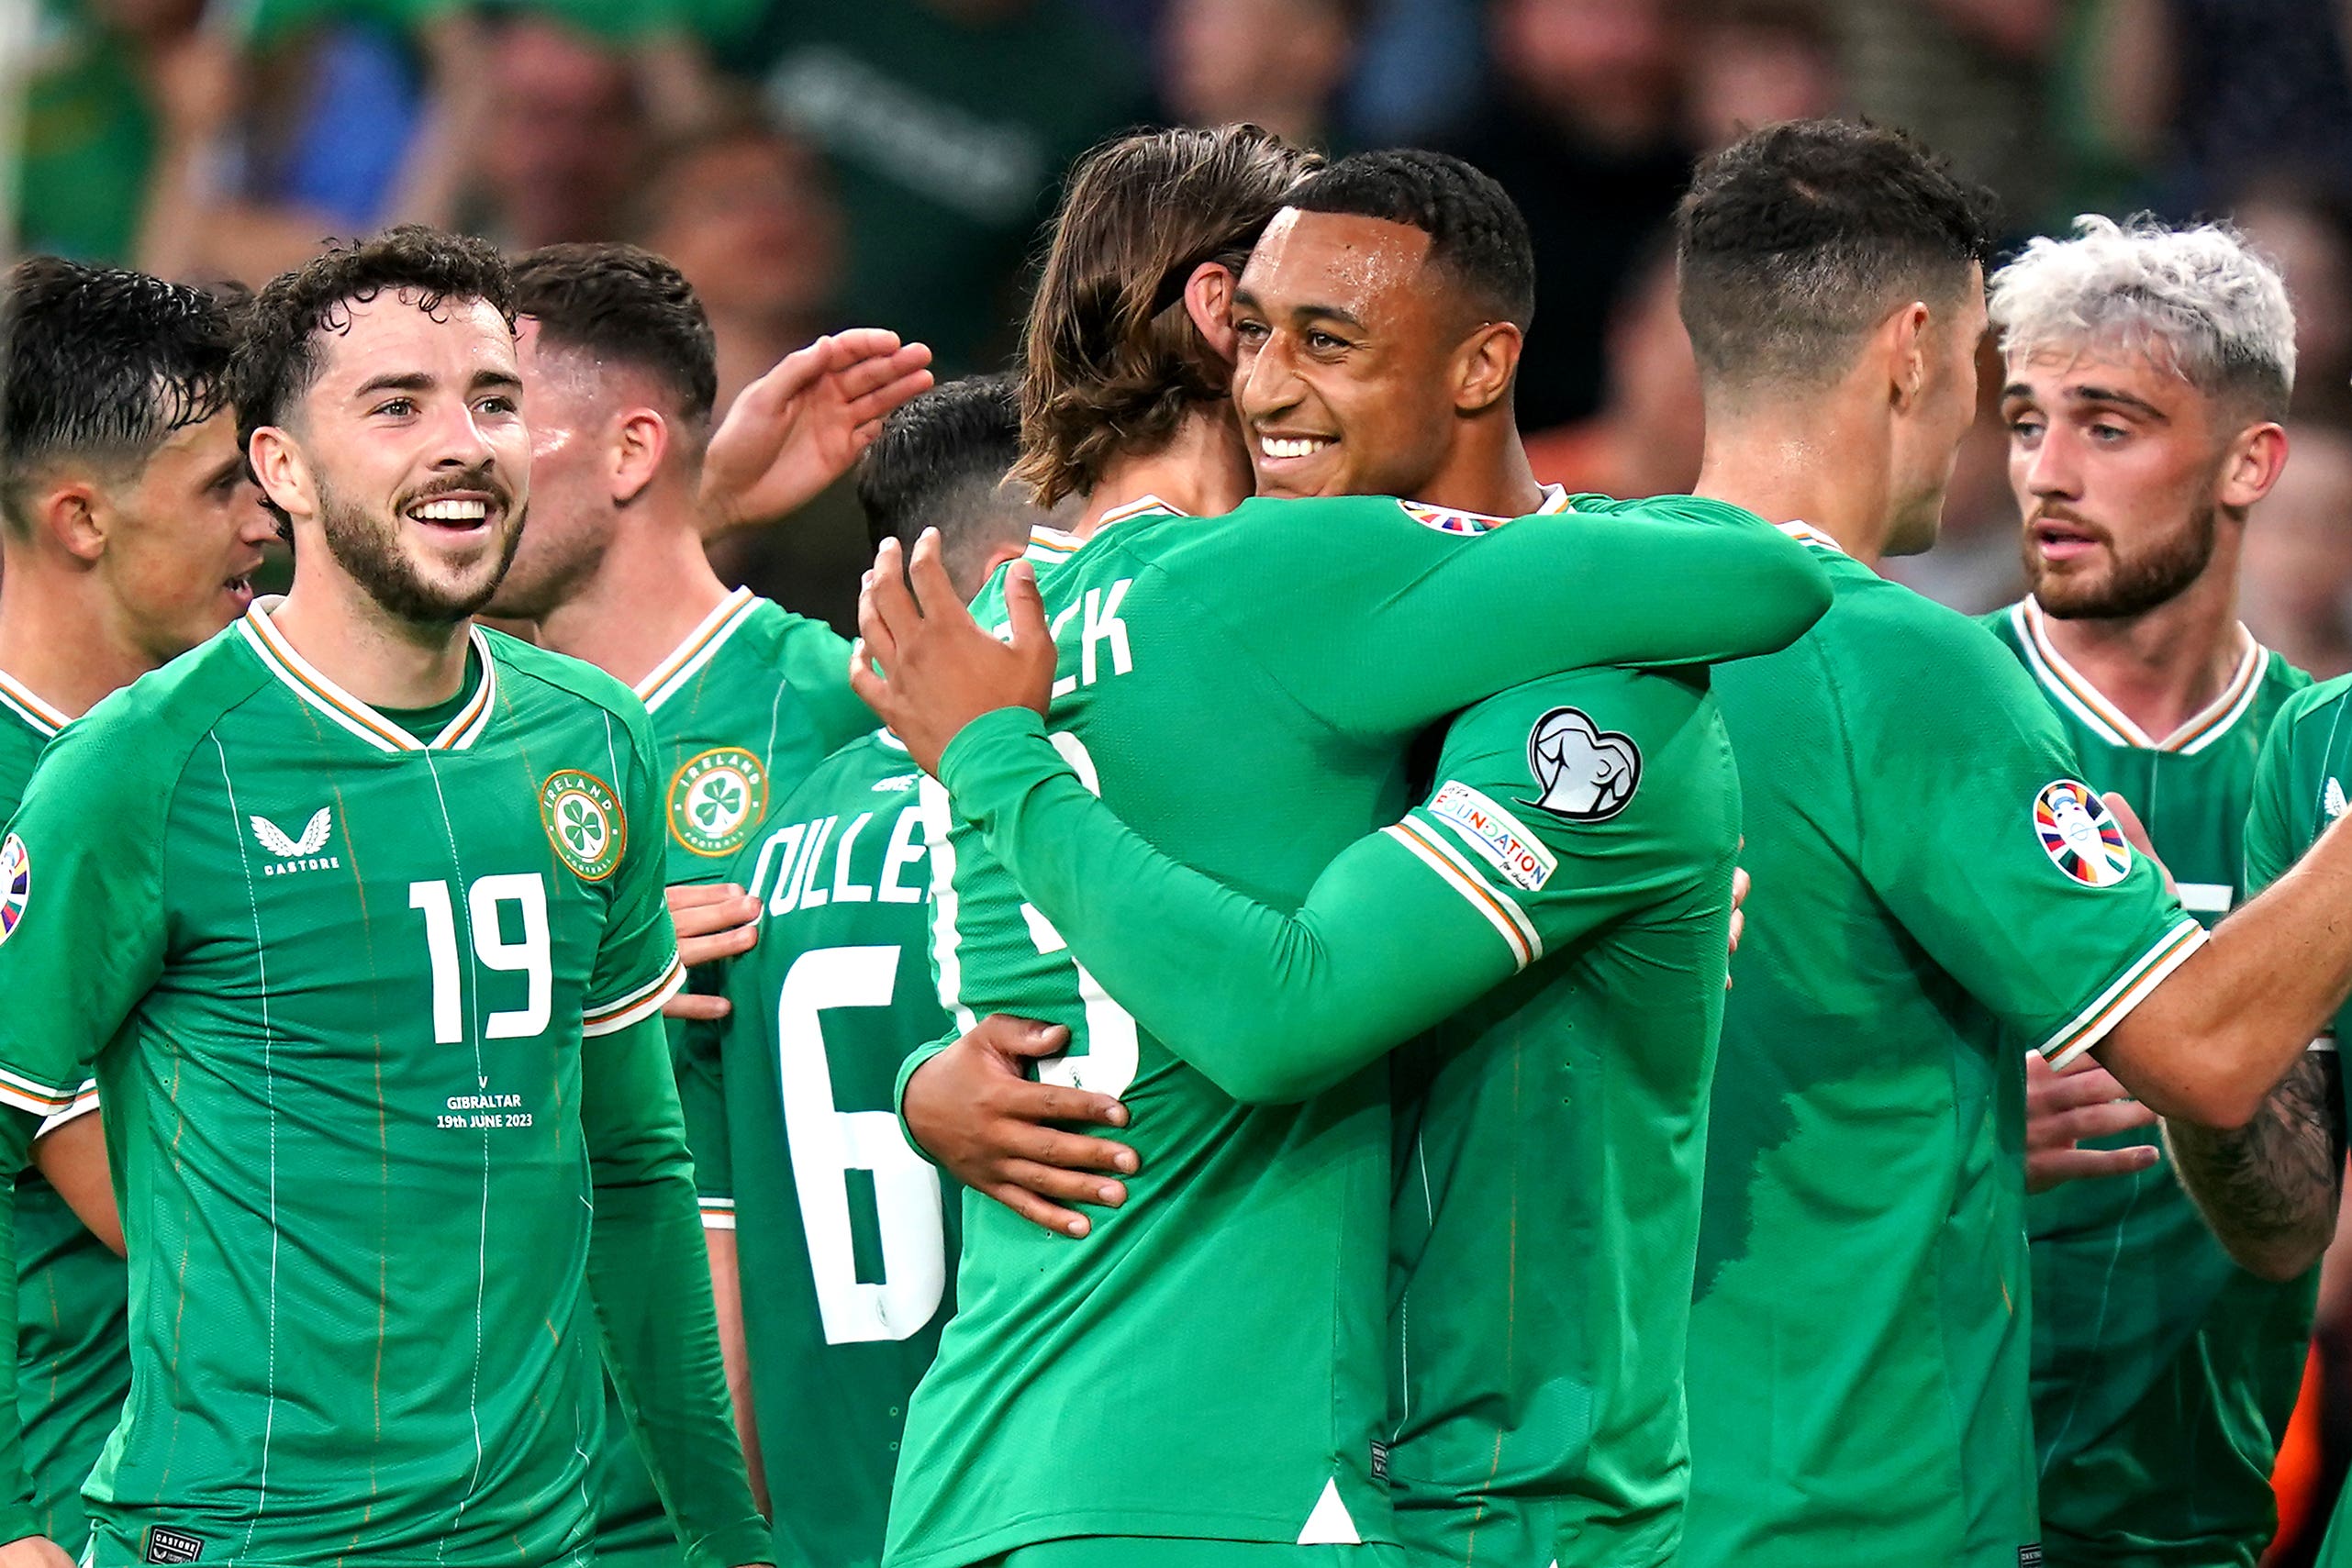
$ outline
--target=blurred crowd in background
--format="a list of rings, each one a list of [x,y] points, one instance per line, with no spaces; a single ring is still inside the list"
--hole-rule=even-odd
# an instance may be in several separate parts
[[[1528,213],[1543,275],[1518,398],[1543,478],[1623,495],[1682,489],[1694,476],[1700,432],[1695,380],[1672,299],[1665,223],[1694,159],[1748,124],[1854,111],[1912,129],[2003,195],[2014,236],[2055,230],[2079,211],[2232,217],[2283,265],[2302,326],[2292,462],[2249,536],[2245,617],[2261,639],[2320,675],[2352,670],[2352,83],[2344,0],[0,0],[0,250],[48,250],[193,279],[264,280],[321,242],[406,217],[465,228],[510,244],[627,238],[673,257],[700,291],[719,328],[722,398],[821,329],[872,323],[931,343],[943,375],[999,365],[1009,352],[1038,231],[1071,157],[1107,134],[1140,124],[1248,119],[1336,150],[1409,142],[1457,151],[1497,175]],[[2018,593],[2016,526],[1990,376],[1981,429],[1964,455],[1939,547],[1896,573],[1962,610],[1990,608]],[[730,570],[789,605],[846,624],[865,546],[846,499],[830,499],[788,528],[735,542]]]

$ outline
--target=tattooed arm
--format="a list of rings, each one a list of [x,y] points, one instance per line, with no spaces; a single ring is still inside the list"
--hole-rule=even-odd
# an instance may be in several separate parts
[[[2321,1258],[2334,1235],[2345,1170],[2346,1129],[2338,1058],[2332,1049],[2306,1051],[2245,1127],[2224,1132],[2168,1118],[2164,1130],[2177,1173],[2226,1251],[2243,1267],[2263,1278],[2282,1282],[2297,1278]]]

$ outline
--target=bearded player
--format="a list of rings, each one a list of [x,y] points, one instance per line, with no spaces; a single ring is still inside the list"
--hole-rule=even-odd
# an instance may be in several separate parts
[[[598,1338],[692,1561],[716,1568],[767,1559],[730,1420],[660,1006],[681,979],[657,850],[658,766],[641,708],[608,676],[469,626],[513,555],[529,481],[507,270],[487,246],[411,228],[320,258],[263,290],[233,372],[246,459],[297,550],[293,590],[75,724],[43,757],[5,840],[11,916],[0,972],[17,999],[0,1030],[5,1081],[36,1100],[96,1063],[130,1254],[130,1403],[87,1491],[95,1560],[502,1563],[585,1552],[595,1524],[586,1454],[600,1416]],[[21,1111],[4,1124],[19,1163],[34,1124]],[[38,1561],[39,1537],[6,1549]]]
[[[37,759],[51,740],[109,693],[210,637],[244,610],[273,526],[246,472],[225,397],[235,326],[231,310],[215,296],[137,273],[38,258],[19,264],[0,284],[0,809],[12,815]],[[124,1268],[93,1086],[42,1123],[32,1170],[17,1181],[19,1403],[38,1532],[77,1550],[87,1531],[79,1494],[120,1413],[131,1380]]]
[[[2068,734],[2090,786],[2131,800],[2190,913],[2210,926],[2244,899],[2241,837],[2261,743],[2280,706],[2310,680],[2253,639],[2235,617],[2237,563],[2249,514],[2282,472],[2294,357],[2292,308],[2277,272],[2224,228],[2174,228],[2083,217],[2069,239],[2038,239],[1991,280],[1991,317],[2003,335],[2012,479],[2023,518],[2030,596],[1986,619],[2029,671]],[[2254,1564],[2277,1526],[2269,1473],[2301,1385],[2324,1229],[2295,1240],[2247,1235],[2231,1173],[2262,1168],[2261,1151],[2337,1095],[2333,1054],[2312,1052],[2296,1064],[2253,1124],[2238,1134],[2178,1127],[2179,1167],[2248,1265],[2235,1263],[2158,1157],[2153,1114],[2089,1060],[2063,1077],[2027,1063],[2045,1147],[2028,1154],[2047,1190],[2028,1199],[2034,1269],[2034,1403],[2044,1548],[2053,1566]]]

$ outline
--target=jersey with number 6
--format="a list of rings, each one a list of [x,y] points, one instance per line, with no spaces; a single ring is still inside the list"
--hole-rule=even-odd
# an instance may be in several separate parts
[[[1783,653],[1721,667],[1714,688],[1739,761],[1752,895],[1725,1014],[1712,1101],[1689,1368],[1692,1492],[1680,1562],[1689,1568],[1807,1568],[1829,1561],[2017,1568],[2038,1539],[2028,1403],[2028,1262],[2023,1230],[2023,1054],[2033,1050],[2062,1062],[2090,1048],[2204,939],[2077,772],[2072,748],[2022,668],[1984,628],[1877,574],[1806,528],[1838,595],[1814,631]]]
[[[2034,1404],[2045,1550],[2052,1568],[2252,1568],[2278,1525],[2270,1473],[2301,1386],[2316,1290],[2316,1270],[2285,1284],[2259,1279],[2230,1261],[2170,1171],[2162,1163],[2138,1173],[2069,1183],[2027,1200],[2033,1250]],[[2210,928],[2244,896],[2242,837],[2261,743],[2280,708],[2311,679],[2247,636],[2234,676],[2205,711],[2161,741],[2143,732],[2071,665],[2050,640],[2041,608],[2029,597],[1984,619],[2034,678],[2072,742],[2090,787],[2124,795],[2140,816],[2188,910]],[[2098,1140],[2106,1149],[2159,1142],[2152,1129]]]
[[[87,1229],[39,1172],[28,1168],[16,1179],[16,1229],[19,1303],[17,1399],[41,1532],[71,1551],[77,1551],[87,1529],[80,1493],[119,1416],[130,1380],[125,1263]],[[68,722],[63,715],[0,671],[0,817],[13,814],[39,754]],[[84,1084],[72,1104],[53,1116],[51,1123],[95,1109],[95,1084]],[[0,940],[17,917],[0,887]]]
[[[767,815],[832,749],[872,728],[873,716],[847,684],[848,645],[830,626],[791,613],[744,588],[733,591],[634,687],[651,717],[663,783],[663,831],[670,884],[722,881],[738,853],[756,835]],[[648,1568],[681,1561],[683,1551],[615,1399],[608,1397],[605,1443],[599,1456],[600,1516],[596,1551],[600,1563]],[[705,991],[717,984],[698,971],[689,975],[689,988]],[[686,1027],[673,1019],[669,1031],[674,1050],[684,1047]]]
[[[764,901],[758,945],[726,964],[727,1019],[691,1030],[682,1084],[706,1225],[735,1233],[752,1378],[780,1561],[867,1568],[879,1562],[906,1407],[951,1313],[960,1197],[907,1141],[892,1107],[892,1086],[903,1058],[946,1030],[928,964],[929,874],[912,762],[894,737],[877,731],[838,751],[770,813],[767,827],[742,847],[729,875]]]
[[[2270,727],[2257,767],[2246,828],[2246,885],[2249,895],[2260,892],[2291,867],[2352,803],[2352,677],[2338,677],[2309,686],[2288,700]],[[2352,1568],[2352,1488],[2338,1494],[2317,1562],[2321,1568]],[[2338,1012],[2328,1038],[2315,1044],[2335,1051],[2352,1031],[2352,1005]],[[2352,1086],[2339,1114],[2352,1121]]]
[[[1074,1044],[1043,1075],[1124,1098],[1141,1162],[1123,1207],[1100,1212],[1084,1241],[1049,1236],[991,1202],[967,1198],[957,1309],[909,1414],[886,1560],[951,1568],[1042,1540],[1091,1534],[1314,1544],[1395,1540],[1374,1448],[1383,1430],[1389,1129],[1385,1070],[1376,1066],[1299,1106],[1242,1106],[1135,1027],[933,786],[927,788],[940,989],[959,1027],[999,1011],[1070,1026]],[[1819,612],[1821,583],[1752,516],[1688,498],[1614,511],[1521,519],[1502,528],[1390,499],[1249,502],[1224,519],[1133,516],[1036,569],[1061,659],[1050,722],[1081,778],[1148,842],[1245,895],[1289,911],[1339,850],[1401,811],[1410,741],[1465,704],[1547,673],[1594,662],[1718,658],[1734,647],[1776,647]]]
[[[652,743],[627,690],[585,666],[477,630],[459,698],[429,715],[385,715],[342,691],[286,644],[263,604],[206,646],[110,698],[51,745],[0,849],[14,879],[0,959],[0,1101],[46,1111],[95,1059],[129,1252],[132,1396],[88,1491],[96,1561],[504,1564],[585,1553],[595,1516],[585,1459],[600,1416],[598,1334],[586,1286],[590,1184],[584,1115],[613,1102],[602,1040],[650,1017],[680,976],[663,889]],[[632,1154],[666,1136],[641,1062],[631,1068],[624,1138]]]

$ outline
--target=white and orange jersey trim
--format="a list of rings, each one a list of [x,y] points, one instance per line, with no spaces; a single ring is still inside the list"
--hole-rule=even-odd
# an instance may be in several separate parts
[[[1543,955],[1543,943],[1536,927],[1514,900],[1494,887],[1472,862],[1419,819],[1409,817],[1382,831],[1423,862],[1491,925],[1511,952],[1516,969],[1524,969]]]
[[[2152,738],[2100,691],[2059,652],[2048,637],[2045,615],[2030,595],[2011,608],[2012,621],[2031,673],[2059,704],[2111,745],[2190,754],[2205,749],[2229,731],[2254,704],[2268,653],[2241,624],[2237,628],[2241,645],[2240,658],[2219,696],[2165,739]]]
[[[2054,1069],[2062,1068],[2101,1040],[2206,940],[2205,929],[2195,920],[2184,917],[2128,967],[2102,993],[2037,1049]]]
[[[1805,523],[1792,520],[1775,524],[1778,530],[1798,542],[1840,554],[1847,554],[1834,539]]]
[[[702,1224],[705,1229],[732,1231],[736,1229],[736,1211],[734,1198],[701,1195],[698,1198],[698,1207]]]
[[[5,1067],[0,1067],[0,1102],[42,1119],[45,1126],[52,1118],[68,1113],[78,1096],[78,1091],[50,1086]]]
[[[67,715],[32,692],[25,684],[4,671],[0,671],[0,706],[12,712],[44,740],[54,738],[72,721]]]
[[[339,727],[383,752],[468,750],[486,728],[496,700],[496,673],[485,636],[478,627],[470,629],[471,644],[482,674],[474,695],[429,741],[420,742],[408,731],[333,682],[299,654],[274,626],[267,611],[281,601],[275,597],[255,603],[237,628],[268,671],[303,700]]]
[[[686,980],[685,967],[674,951],[663,971],[652,981],[614,1000],[583,1011],[583,1038],[592,1038],[619,1031],[654,1015],[668,999],[681,989]]]
[[[36,1130],[36,1140],[45,1137],[68,1124],[100,1109],[100,1097],[96,1082],[95,1078],[85,1080],[67,1106],[48,1116]]]
[[[651,712],[684,687],[749,619],[762,601],[750,588],[737,588],[724,599],[699,624],[632,689]]]

